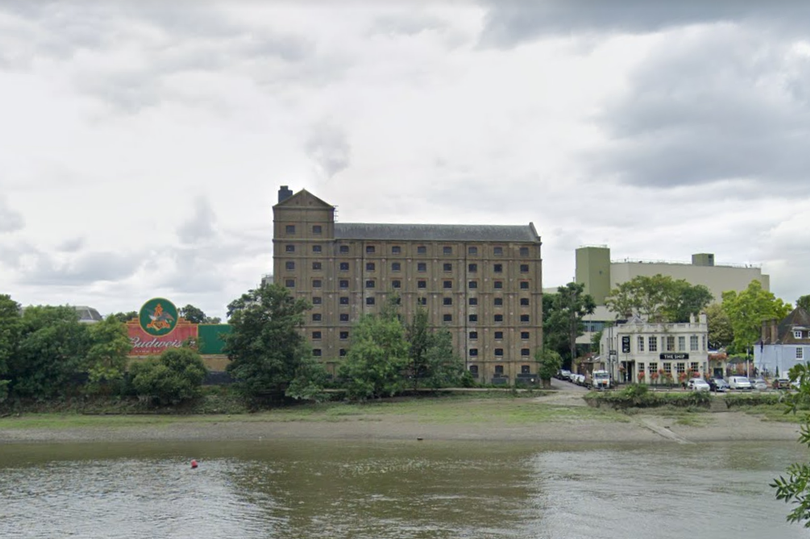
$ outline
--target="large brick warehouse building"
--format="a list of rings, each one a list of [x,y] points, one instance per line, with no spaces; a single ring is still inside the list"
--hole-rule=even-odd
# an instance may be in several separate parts
[[[279,191],[278,204],[274,206],[273,279],[312,304],[305,328],[315,354],[333,375],[350,345],[352,327],[362,314],[378,312],[389,294],[396,292],[400,296],[403,316],[408,320],[419,304],[428,309],[432,326],[447,328],[452,334],[455,348],[468,369],[479,382],[511,384],[517,380],[536,378],[536,364],[532,356],[542,343],[542,273],[541,240],[533,226],[392,224],[335,223],[335,207],[304,190],[294,193],[283,185]]]

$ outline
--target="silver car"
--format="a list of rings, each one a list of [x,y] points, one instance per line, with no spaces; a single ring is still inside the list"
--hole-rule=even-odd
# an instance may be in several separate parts
[[[768,389],[768,385],[766,381],[763,379],[759,378],[751,382],[752,388],[758,391],[764,391]]]

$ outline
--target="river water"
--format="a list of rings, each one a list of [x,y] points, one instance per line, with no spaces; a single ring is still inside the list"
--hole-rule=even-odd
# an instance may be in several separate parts
[[[611,445],[544,445],[535,443],[286,441],[272,442],[0,445],[0,538],[264,538],[625,538],[797,538],[810,536],[802,527],[784,522],[789,506],[775,500],[768,484],[792,462],[808,456],[797,443],[767,443]],[[193,458],[200,463],[195,471],[188,465]]]

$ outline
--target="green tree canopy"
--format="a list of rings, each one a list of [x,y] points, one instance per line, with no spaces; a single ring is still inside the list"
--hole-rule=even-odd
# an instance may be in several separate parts
[[[807,311],[810,312],[810,295],[804,295],[800,297],[799,297],[796,302],[797,307],[801,307]]]
[[[429,325],[429,315],[426,309],[418,307],[405,331],[405,337],[409,347],[407,374],[415,391],[420,385],[432,388],[448,387],[458,385],[462,380],[464,373],[464,365],[460,357],[456,354],[452,345],[452,336],[446,328],[433,329]]]
[[[101,391],[111,382],[121,381],[126,370],[127,355],[131,349],[131,344],[127,331],[126,326],[115,317],[111,315],[101,322],[89,326],[90,345],[86,357],[86,368],[89,375],[90,391]]]
[[[545,332],[553,349],[565,342],[570,359],[573,360],[576,356],[576,339],[584,333],[584,327],[582,321],[583,317],[594,312],[596,306],[592,297],[584,292],[584,284],[571,282],[564,286],[558,287],[557,292],[553,299]]]
[[[6,398],[7,392],[8,380],[1,380],[9,371],[9,360],[15,355],[18,344],[22,318],[20,305],[14,301],[7,295],[0,295],[0,403]]]
[[[178,309],[179,315],[183,317],[189,322],[193,323],[200,324],[205,322],[207,318],[206,314],[199,308],[190,304]]]
[[[152,398],[161,404],[175,404],[196,398],[200,395],[201,387],[207,373],[207,370],[200,355],[194,350],[188,347],[167,349],[160,356],[150,358],[143,362],[133,364],[131,368],[131,382],[134,389],[139,396]]]
[[[652,322],[670,322],[677,323],[688,322],[691,315],[700,313],[713,299],[711,292],[704,285],[692,285],[683,279],[675,280],[671,277],[659,274],[652,276],[638,276],[612,290],[610,295],[606,300],[606,305],[621,318],[628,318],[634,315]]]
[[[120,322],[125,323],[129,321],[138,317],[138,313],[135,311],[126,312],[126,313],[122,312],[114,313],[112,316]]]
[[[733,332],[733,347],[736,352],[745,353],[760,338],[762,322],[768,319],[775,318],[780,320],[789,314],[791,310],[790,304],[786,304],[772,293],[764,290],[759,280],[753,280],[744,291],[738,293],[734,291],[724,292],[722,306],[729,319]]]
[[[318,366],[311,361],[312,352],[300,330],[304,323],[304,315],[311,307],[306,301],[294,298],[288,289],[278,284],[264,284],[255,290],[251,290],[229,304],[228,311],[232,332],[225,336],[225,351],[231,360],[226,370],[237,380],[238,386],[246,397],[253,399],[267,396],[275,398],[285,395],[296,398],[312,394],[319,377],[313,375]],[[312,380],[295,380],[299,376],[312,376]]]
[[[734,335],[730,319],[721,304],[713,303],[706,308],[707,321],[708,327],[708,341],[709,349],[714,350],[718,350],[722,348],[728,349],[734,340]]]
[[[550,350],[538,350],[535,353],[535,359],[538,364],[538,375],[544,387],[550,387],[551,378],[556,374],[562,366],[562,358],[556,351]]]

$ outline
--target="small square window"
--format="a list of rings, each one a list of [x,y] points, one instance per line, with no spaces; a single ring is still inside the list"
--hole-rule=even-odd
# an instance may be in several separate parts
[[[366,271],[375,271],[375,263],[371,262],[367,262],[366,265]]]
[[[286,279],[285,282],[285,286],[288,288],[294,288],[295,286],[295,280],[293,279]]]
[[[468,264],[468,271],[472,273],[473,272],[477,272],[477,264],[471,263],[472,264]]]
[[[375,281],[373,280],[366,280],[365,283],[365,287],[368,288],[375,288]]]
[[[318,279],[316,279],[312,281],[312,287],[315,288],[321,288],[322,286],[322,280]]]
[[[468,254],[471,255],[477,255],[478,253],[478,248],[474,246],[470,246],[469,248],[468,246]]]
[[[471,289],[476,289],[478,284],[477,281],[469,281],[468,286]]]
[[[502,376],[504,373],[504,369],[503,365],[496,365],[495,368],[495,375],[498,376]]]
[[[295,262],[293,261],[286,261],[285,264],[285,269],[288,270],[294,270],[295,268]]]
[[[494,355],[497,357],[502,357],[503,355],[503,349],[501,348],[495,348],[494,351]]]
[[[348,254],[349,252],[349,246],[347,245],[343,245],[339,246],[339,253],[344,254]]]
[[[794,338],[799,339],[803,338],[802,337],[802,332],[799,330],[794,330],[793,333]]]
[[[495,246],[497,247],[494,247],[494,255],[499,256],[503,255],[503,247],[499,246]]]
[[[478,349],[476,348],[471,348],[469,351],[469,355],[472,357],[474,357],[478,356]]]
[[[313,349],[313,356],[317,357],[321,357],[322,353],[322,351],[323,350],[315,348],[317,349]]]
[[[347,280],[340,280],[339,283],[339,288],[344,289],[350,288],[349,287],[349,281]]]
[[[494,321],[497,322],[502,322],[503,320],[503,315],[501,314],[498,314],[494,315]]]
[[[401,254],[401,246],[395,245],[396,246],[392,246],[392,254]]]
[[[443,282],[443,288],[446,289],[452,289],[452,281],[446,280],[444,281]]]
[[[503,265],[501,264],[494,264],[494,268],[493,268],[495,273],[502,273],[503,271]]]
[[[317,234],[318,235],[322,234],[322,226],[320,225],[314,225],[313,224],[312,229],[313,234]]]
[[[340,357],[344,357],[348,354],[347,353],[346,349],[339,349],[339,355]]]
[[[447,272],[451,272],[452,270],[452,263],[444,263],[443,266],[443,271]]]
[[[369,246],[366,246],[366,253],[368,254],[372,254],[376,252],[375,246],[371,245],[367,245]]]
[[[313,245],[312,248],[312,252],[315,253],[321,253],[322,251],[322,246],[320,245]]]
[[[313,263],[312,261],[312,269],[317,271],[318,270],[322,270],[322,263],[318,261],[314,261]]]
[[[520,298],[520,305],[523,306],[529,306],[529,298]]]
[[[494,337],[496,340],[500,340],[503,339],[503,332],[501,331],[498,331],[494,332]]]
[[[470,314],[468,318],[470,322],[477,322],[478,318],[477,314]]]
[[[470,306],[474,306],[478,305],[478,298],[474,297],[470,297],[472,298],[469,298],[469,304]]]
[[[422,289],[426,289],[427,287],[427,282],[424,280],[421,280],[417,281],[417,288]]]
[[[425,272],[427,271],[427,267],[426,263],[422,262],[419,262],[417,266],[417,270],[420,272]]]
[[[374,305],[375,303],[375,298],[373,297],[367,297],[365,301],[366,305]]]
[[[423,306],[427,304],[427,298],[425,297],[421,297],[417,298],[417,304],[421,305]]]
[[[469,332],[469,339],[473,340],[477,340],[478,336],[478,332],[476,331],[473,331]]]
[[[322,304],[322,297],[318,296],[314,296],[312,299],[313,306],[314,305],[318,305]]]
[[[400,289],[401,287],[401,281],[399,280],[393,280],[392,283],[392,288],[396,289]]]
[[[530,366],[528,365],[522,365],[521,368],[521,374],[530,374]]]
[[[530,333],[527,331],[522,331],[520,334],[520,338],[524,340],[528,340],[530,337]]]
[[[426,246],[422,245],[417,247],[417,253],[420,254],[425,254],[427,253],[427,249]]]
[[[443,249],[443,254],[446,255],[452,255],[452,247],[450,246],[444,246]]]
[[[285,229],[286,234],[292,235],[295,234],[295,225],[287,225],[286,224]]]
[[[392,269],[392,271],[397,271],[395,272],[401,271],[401,263],[399,262],[393,262],[391,267]]]
[[[797,347],[796,350],[795,359],[803,359],[803,348],[799,347]]]
[[[529,282],[527,281],[521,281],[520,284],[520,289],[529,289]]]
[[[443,305],[447,306],[451,306],[453,303],[453,301],[451,297],[444,297],[443,300]]]
[[[530,321],[530,316],[527,314],[523,314],[521,315],[520,316],[520,321],[525,323]]]
[[[349,263],[347,262],[340,262],[339,267],[340,271],[348,271],[349,269]]]
[[[312,320],[315,321],[320,321],[322,320],[322,316],[321,313],[313,313],[312,316]]]
[[[521,351],[521,356],[530,356],[530,349],[526,348],[522,348]]]
[[[443,321],[446,322],[451,322],[452,320],[452,314],[446,313],[443,316]]]
[[[285,251],[288,252],[295,252],[295,245],[291,244],[287,244],[285,247]]]
[[[527,264],[521,264],[520,267],[520,272],[523,273],[528,273],[529,271],[529,265]]]
[[[321,339],[322,337],[322,332],[320,331],[313,331],[312,334],[312,339],[317,340]]]
[[[341,296],[339,299],[339,304],[342,305],[348,305],[349,303],[349,297],[345,296]]]
[[[347,331],[341,331],[339,334],[339,338],[342,340],[347,340],[349,337],[349,332]]]
[[[339,316],[340,321],[343,322],[348,322],[349,320],[349,314],[347,313],[341,313]]]
[[[497,297],[499,298],[494,298],[494,305],[497,306],[502,306],[503,304],[503,298]]]
[[[529,255],[529,248],[527,247],[520,247],[519,251],[519,255],[522,257],[528,257]]]
[[[502,289],[503,287],[503,281],[499,280],[495,280],[497,281],[493,281],[493,287],[496,289]]]

